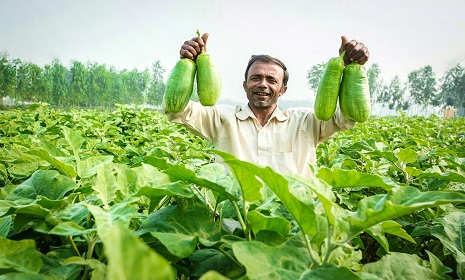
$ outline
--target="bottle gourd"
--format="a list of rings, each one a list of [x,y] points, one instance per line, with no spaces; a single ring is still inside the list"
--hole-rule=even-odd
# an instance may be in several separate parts
[[[192,94],[196,71],[196,64],[191,59],[183,58],[178,60],[167,81],[164,95],[164,99],[165,109],[170,112],[181,112],[187,105],[190,99]]]
[[[340,87],[341,78],[343,73],[344,65],[343,57],[347,51],[344,50],[340,56],[331,58],[328,62],[319,84],[315,100],[314,107],[314,112],[317,118],[321,120],[326,121],[330,119],[334,115],[337,105]]]
[[[371,116],[371,107],[369,87],[368,78],[364,66],[354,62],[346,66],[343,73],[339,97],[340,107],[343,114],[348,120],[356,122],[365,122]]]
[[[199,102],[204,106],[214,106],[219,99],[221,94],[222,82],[222,78],[219,71],[214,62],[213,58],[208,54],[201,50],[201,53],[197,56],[196,60],[197,70],[197,93],[199,98]],[[197,34],[200,38],[200,33],[197,29]]]

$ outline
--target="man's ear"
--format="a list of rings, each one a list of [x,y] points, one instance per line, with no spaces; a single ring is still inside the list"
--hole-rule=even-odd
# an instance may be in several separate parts
[[[283,85],[281,89],[279,94],[280,96],[284,95],[284,94],[287,90],[287,86],[285,86]]]
[[[243,81],[243,87],[244,91],[248,91],[246,89],[246,83],[247,85],[246,81]]]

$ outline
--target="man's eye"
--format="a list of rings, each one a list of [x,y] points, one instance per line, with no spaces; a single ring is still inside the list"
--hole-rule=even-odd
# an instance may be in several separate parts
[[[273,84],[278,82],[276,80],[271,78],[272,79],[268,79],[269,84],[270,83],[274,83]]]

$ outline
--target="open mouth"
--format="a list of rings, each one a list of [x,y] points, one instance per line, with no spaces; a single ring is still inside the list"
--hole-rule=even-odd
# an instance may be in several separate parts
[[[267,96],[271,94],[264,92],[263,92],[254,92],[254,94],[261,96]]]

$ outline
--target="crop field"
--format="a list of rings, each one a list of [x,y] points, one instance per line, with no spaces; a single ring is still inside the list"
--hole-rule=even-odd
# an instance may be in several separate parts
[[[296,175],[279,174],[269,168],[241,161],[226,153],[219,151],[181,126],[169,122],[162,113],[135,106],[118,106],[112,111],[82,110],[55,110],[46,105],[34,104],[27,109],[0,111],[0,279],[334,279],[465,279],[465,119],[458,117],[446,120],[437,116],[409,117],[403,114],[389,117],[373,117],[349,130],[342,132],[318,147],[318,164],[312,167],[315,179],[304,179]],[[221,158],[224,165],[214,159]]]

